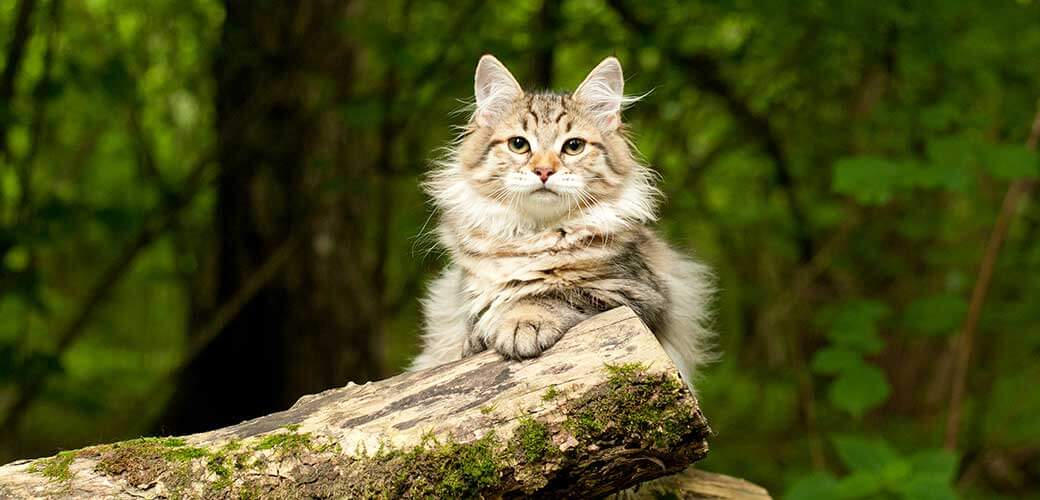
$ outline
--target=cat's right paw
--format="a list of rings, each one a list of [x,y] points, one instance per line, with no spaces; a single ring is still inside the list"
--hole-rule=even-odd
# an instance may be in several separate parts
[[[561,338],[565,330],[559,316],[540,306],[523,304],[515,307],[505,314],[494,335],[492,346],[499,353],[509,358],[520,359],[536,357],[553,345]]]

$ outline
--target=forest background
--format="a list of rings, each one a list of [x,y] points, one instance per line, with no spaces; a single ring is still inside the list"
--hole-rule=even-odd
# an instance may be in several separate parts
[[[512,2],[369,0],[11,0],[0,3],[0,385],[0,462],[117,439],[204,430],[282,409],[304,394],[399,373],[417,350],[417,297],[445,260],[425,235],[431,213],[418,186],[432,159],[466,117],[455,112],[471,97],[473,68],[481,53],[494,53],[532,87],[570,89],[603,57],[617,54],[625,67],[629,92],[649,94],[626,114],[639,149],[663,178],[662,232],[716,269],[720,286],[715,320],[722,357],[699,381],[699,397],[717,435],[703,468],[757,481],[782,498],[992,498],[1040,496],[1040,206],[1030,194],[1040,173],[1040,160],[1027,144],[1040,97],[1040,6],[1034,1],[749,1],[517,0]]]

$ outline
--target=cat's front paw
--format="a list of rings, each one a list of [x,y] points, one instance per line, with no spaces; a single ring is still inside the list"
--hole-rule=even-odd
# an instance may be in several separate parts
[[[512,359],[520,359],[536,357],[553,345],[561,338],[565,330],[560,317],[545,308],[535,305],[519,304],[504,315],[496,330],[492,343],[492,347],[501,354]]]

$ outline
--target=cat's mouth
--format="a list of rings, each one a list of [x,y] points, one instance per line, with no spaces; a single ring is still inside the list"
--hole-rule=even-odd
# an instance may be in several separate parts
[[[546,187],[542,187],[533,191],[532,194],[550,195],[557,195],[558,193]]]

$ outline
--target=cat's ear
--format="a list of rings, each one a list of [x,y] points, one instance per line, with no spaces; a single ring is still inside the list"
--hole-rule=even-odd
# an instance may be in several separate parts
[[[585,104],[602,127],[608,131],[616,129],[620,124],[620,114],[622,107],[628,100],[624,95],[624,79],[621,64],[615,57],[608,57],[593,69],[575,91],[573,95],[575,99]]]
[[[499,119],[513,101],[523,95],[522,89],[517,81],[505,66],[498,59],[491,55],[484,55],[480,59],[476,68],[474,84],[475,90],[476,109],[474,118],[480,126],[489,126]]]

